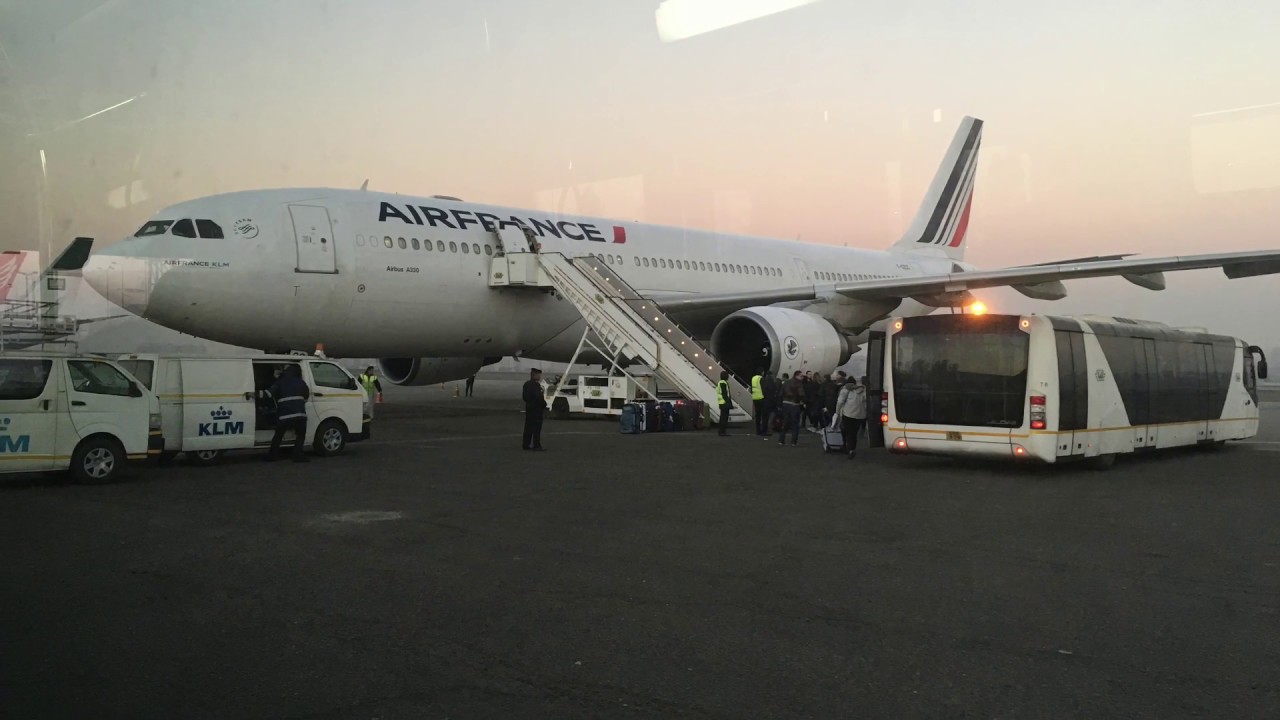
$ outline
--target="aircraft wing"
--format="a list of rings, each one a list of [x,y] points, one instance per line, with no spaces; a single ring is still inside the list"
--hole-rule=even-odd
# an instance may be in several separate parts
[[[1058,299],[1066,294],[1061,280],[1118,276],[1147,289],[1164,289],[1164,272],[1213,268],[1221,268],[1230,279],[1280,273],[1280,250],[1268,250],[1150,258],[1110,258],[1053,264],[1024,266],[990,270],[849,282],[823,283],[808,286],[733,293],[653,296],[668,314],[697,313],[715,310],[730,311],[748,306],[810,300],[838,294],[854,299],[868,301],[907,298],[934,299],[945,305],[946,298],[960,298],[966,291],[996,287],[1012,287],[1029,296],[1044,299]]]

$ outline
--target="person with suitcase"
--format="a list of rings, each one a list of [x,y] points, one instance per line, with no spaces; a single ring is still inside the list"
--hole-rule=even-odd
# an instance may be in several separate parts
[[[866,393],[865,388],[855,377],[849,377],[847,381],[842,387],[838,396],[836,412],[836,416],[841,424],[845,450],[850,460],[855,457],[858,437],[866,418]],[[833,417],[833,424],[837,421]]]

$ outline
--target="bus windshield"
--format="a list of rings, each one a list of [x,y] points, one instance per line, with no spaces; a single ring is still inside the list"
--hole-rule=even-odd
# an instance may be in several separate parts
[[[1020,427],[1023,421],[1027,376],[1029,336],[1017,328],[1018,316],[988,316],[954,315],[904,319],[903,329],[893,337],[892,350],[893,393],[896,419],[902,423],[1001,427]]]

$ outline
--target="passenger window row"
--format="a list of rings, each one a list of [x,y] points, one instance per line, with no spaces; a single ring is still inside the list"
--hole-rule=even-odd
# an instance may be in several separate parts
[[[750,275],[778,277],[782,276],[782,270],[775,267],[722,263],[710,261],[697,261],[677,259],[638,257],[633,258],[635,266],[650,268],[687,270],[703,272],[717,272]]]
[[[843,282],[883,279],[890,279],[894,276],[875,274],[844,273],[825,271],[816,271],[815,276],[819,279],[833,281],[845,281]]]
[[[368,245],[370,249],[376,249],[382,247],[390,249],[394,248],[457,253],[492,256],[495,251],[492,245],[486,244],[482,246],[477,243],[459,243],[455,241],[435,241],[425,239],[385,236],[380,240],[371,235],[368,239]],[[367,242],[365,237],[361,235],[357,237],[357,245],[363,245]]]
[[[146,223],[135,233],[135,237],[143,237],[170,234],[180,237],[210,239],[224,239],[224,234],[222,228],[212,220],[184,218],[176,221],[172,220],[153,220]]]

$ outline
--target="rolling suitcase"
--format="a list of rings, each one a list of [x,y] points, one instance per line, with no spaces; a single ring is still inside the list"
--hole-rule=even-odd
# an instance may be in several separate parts
[[[833,430],[828,426],[824,426],[821,431],[822,441],[824,452],[843,452],[845,449],[842,430],[838,428]]]
[[[658,411],[661,418],[663,431],[673,431],[677,429],[676,422],[676,415],[674,407],[671,402],[661,402],[658,406]]]
[[[682,400],[677,403],[675,407],[677,428],[681,430],[694,430],[701,429],[703,417],[703,402],[695,400]]]
[[[637,434],[643,432],[643,409],[637,404],[629,403],[623,406],[620,421],[620,432],[624,434]]]
[[[663,429],[663,425],[661,412],[657,402],[653,400],[649,400],[644,403],[643,409],[644,413],[644,427],[643,431],[647,433],[661,432]]]

